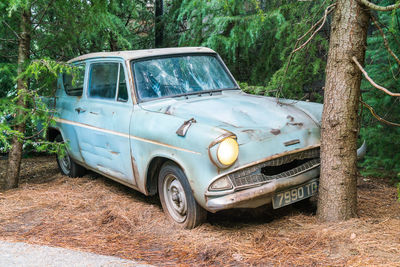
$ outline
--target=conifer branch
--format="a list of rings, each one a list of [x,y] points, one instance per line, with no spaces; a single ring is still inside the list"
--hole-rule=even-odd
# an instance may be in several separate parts
[[[372,78],[370,78],[368,74],[365,70],[361,65],[357,59],[353,56],[352,59],[360,70],[364,75],[366,79],[370,82],[371,85],[380,90],[391,96],[398,97],[400,97],[400,93],[394,93],[383,87],[379,85],[372,80]]]
[[[21,38],[17,32],[5,21],[3,20],[2,22],[10,29],[17,38],[18,40],[21,39]]]
[[[384,41],[384,44],[386,48],[392,57],[396,60],[400,67],[400,60],[397,56],[391,49],[389,45],[388,41],[383,31],[378,22],[374,16],[371,16],[374,23],[378,29]]]
[[[325,23],[328,15],[333,11],[336,4],[332,4],[325,9],[324,16],[316,23],[312,26],[308,32],[298,39],[298,41],[306,37],[319,23],[320,25],[311,35],[308,39],[307,41],[306,41],[300,46],[294,49],[291,53],[292,54],[293,54],[298,51],[305,47],[314,37],[316,34],[317,33],[321,30]]]
[[[17,43],[17,40],[15,39],[8,39],[0,38],[0,41],[9,42],[13,43]]]
[[[33,30],[34,31],[36,30],[39,25],[40,27],[40,23],[41,24],[44,17],[49,7],[53,4],[54,0],[51,0],[42,13],[41,16]]]
[[[290,53],[290,56],[285,71],[285,76],[286,74],[288,69],[291,62],[291,60],[293,56],[293,54],[305,47],[313,38],[318,31],[322,28],[325,23],[327,17],[333,10],[336,4],[332,4],[326,8],[324,12],[324,16],[313,25],[304,35],[297,39],[294,50]],[[303,39],[312,31],[316,28],[319,24],[321,24],[312,34],[309,39],[300,46],[298,48],[298,43]]]
[[[397,3],[392,5],[386,6],[380,6],[372,3],[367,0],[358,0],[358,2],[362,3],[362,4],[371,9],[378,11],[391,11],[400,7],[400,1],[397,1]]]
[[[306,33],[297,39],[294,47],[295,47],[290,54],[283,76],[279,89],[276,95],[278,96],[278,93],[282,93],[283,79],[286,77],[288,69],[290,65],[294,54],[305,47],[314,37],[322,28],[326,21],[327,17],[334,9],[337,3],[333,3],[335,4],[330,5],[326,8],[324,12],[324,16],[317,21]],[[308,39],[308,40],[304,42],[301,46],[298,46],[299,42],[306,37],[309,33],[313,31],[314,30],[314,31]],[[314,29],[318,26],[319,24],[319,26],[315,31]]]
[[[379,121],[389,125],[394,126],[400,127],[400,123],[396,123],[388,121],[384,119],[378,115],[376,113],[374,109],[369,105],[361,100],[360,101],[364,106],[368,108],[371,114]]]

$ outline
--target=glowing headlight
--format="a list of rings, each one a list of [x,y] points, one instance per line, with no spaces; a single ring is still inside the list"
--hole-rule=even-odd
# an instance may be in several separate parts
[[[217,158],[220,163],[225,166],[229,166],[233,164],[236,160],[238,156],[239,150],[238,144],[234,138],[230,137],[228,137],[223,140],[219,145],[217,151]]]

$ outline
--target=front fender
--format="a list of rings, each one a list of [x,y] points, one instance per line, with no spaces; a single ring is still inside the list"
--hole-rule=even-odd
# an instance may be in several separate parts
[[[135,178],[140,191],[146,192],[146,182],[148,170],[151,160],[156,157],[160,157],[169,159],[180,165],[187,177],[195,198],[200,205],[205,207],[205,200],[204,193],[210,181],[219,173],[219,169],[212,163],[209,157],[208,150],[209,145],[221,135],[226,135],[228,131],[218,128],[199,123],[193,123],[187,132],[185,136],[179,136],[176,132],[179,127],[183,124],[185,120],[172,115],[144,110],[135,106],[131,121],[130,138],[131,154],[135,164],[137,172]]]

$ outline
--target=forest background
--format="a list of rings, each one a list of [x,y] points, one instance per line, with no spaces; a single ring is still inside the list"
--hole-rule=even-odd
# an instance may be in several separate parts
[[[300,51],[292,53],[298,38],[308,31],[322,16],[324,11],[333,1],[263,0],[216,0],[212,1],[196,0],[91,0],[87,1],[75,0],[64,1],[58,0],[8,0],[0,2],[0,123],[5,124],[10,111],[9,105],[17,94],[16,87],[18,60],[18,41],[20,33],[21,6],[30,4],[31,8],[30,51],[30,61],[64,62],[79,55],[91,52],[186,46],[207,46],[218,52],[226,63],[243,90],[249,93],[310,101],[323,102],[323,90],[330,31],[330,17],[315,37]],[[400,128],[382,124],[365,109],[361,111],[362,120],[360,140],[366,140],[369,151],[361,164],[363,174],[379,176],[386,175],[398,181],[400,180]],[[397,91],[400,86],[400,66],[388,53],[378,28],[372,23],[368,33],[365,69],[374,81],[392,91]],[[394,98],[377,90],[364,80],[362,84],[362,99],[386,120],[400,122],[399,98]],[[388,44],[394,52],[400,55],[400,11],[372,13],[382,25]],[[56,85],[32,80],[29,88],[40,94],[49,95],[54,91]],[[24,148],[27,155],[31,151],[41,149],[41,144],[33,141],[26,144]],[[0,152],[7,153],[8,135],[0,138]],[[26,123],[33,136],[37,117]],[[385,0],[378,3],[386,6],[396,1]]]

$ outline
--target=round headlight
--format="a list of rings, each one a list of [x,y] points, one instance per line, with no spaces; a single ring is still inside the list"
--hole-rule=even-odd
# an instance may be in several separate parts
[[[238,156],[239,150],[238,144],[234,138],[230,137],[226,138],[220,143],[218,147],[217,154],[218,161],[222,164],[226,166],[229,166],[233,164],[236,160]]]

